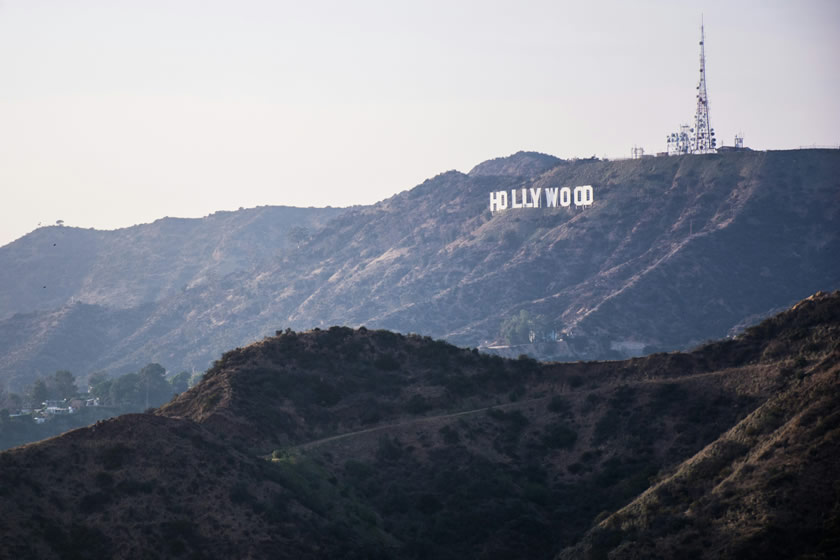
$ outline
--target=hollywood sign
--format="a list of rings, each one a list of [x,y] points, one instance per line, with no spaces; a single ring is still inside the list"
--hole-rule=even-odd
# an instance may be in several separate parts
[[[555,188],[531,188],[511,189],[509,198],[507,191],[490,192],[490,208],[491,212],[503,210],[510,208],[542,208],[542,195],[544,194],[545,207],[570,207],[573,202],[575,206],[590,206],[593,201],[593,187],[589,185],[573,187]]]

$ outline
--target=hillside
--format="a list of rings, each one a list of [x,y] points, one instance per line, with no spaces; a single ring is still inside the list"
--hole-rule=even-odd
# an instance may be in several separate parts
[[[764,354],[784,352],[787,345],[802,342],[796,364],[809,364],[808,368],[783,368],[784,387],[698,454],[667,472],[637,499],[597,524],[578,545],[559,554],[558,559],[675,557],[706,558],[834,558],[840,551],[840,489],[837,484],[836,461],[840,454],[840,401],[837,384],[840,377],[840,333],[835,326],[800,324],[782,331],[776,342],[765,349]],[[814,313],[815,302],[806,300],[789,313]],[[836,323],[840,308],[819,310]],[[820,338],[830,341],[827,354],[814,342]],[[780,316],[781,322],[791,317]]]
[[[18,313],[53,310],[69,303],[80,302],[112,308],[125,309],[179,294],[191,287],[217,280],[233,272],[250,270],[264,261],[277,258],[298,243],[290,233],[296,228],[317,229],[344,209],[320,208],[261,207],[233,212],[219,212],[200,219],[163,218],[152,223],[110,231],[101,231],[63,226],[42,227],[15,241],[0,248],[0,320]]]
[[[837,452],[837,383],[840,364],[840,293],[818,294],[736,338],[703,346],[690,353],[659,354],[618,362],[539,363],[529,359],[507,360],[414,335],[341,327],[298,333],[289,330],[225,354],[196,386],[152,414],[122,416],[45,441],[0,453],[1,488],[0,531],[5,537],[0,556],[55,558],[170,556],[316,558],[492,558],[607,557],[679,556],[741,558],[755,546],[761,558],[828,558],[840,552],[836,519],[840,493],[831,474]],[[763,546],[768,534],[778,546]]]
[[[124,373],[154,360],[173,370],[203,370],[223,349],[244,345],[282,328],[305,329],[340,324],[421,333],[466,346],[504,346],[501,325],[524,315],[524,339],[501,351],[513,356],[524,352],[543,359],[613,359],[661,350],[683,349],[730,334],[733,328],[758,320],[816,291],[840,288],[840,232],[835,225],[840,213],[840,152],[833,150],[801,150],[781,152],[730,152],[721,154],[619,161],[564,161],[541,154],[521,153],[480,164],[468,174],[450,171],[372,206],[351,208],[337,215],[295,246],[246,270],[200,276],[202,281],[181,284],[178,293],[162,291],[160,299],[121,309],[81,293],[62,308],[16,315],[1,322],[0,371],[16,391],[36,377],[65,367],[80,375],[97,370]],[[525,187],[540,189],[593,184],[594,202],[590,207],[515,209],[491,213],[488,193]],[[529,329],[538,337],[534,344],[526,344]]]

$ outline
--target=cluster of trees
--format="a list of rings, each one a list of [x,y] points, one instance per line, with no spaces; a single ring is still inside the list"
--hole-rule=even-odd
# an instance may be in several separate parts
[[[66,370],[60,370],[55,372],[51,377],[37,379],[28,389],[26,394],[30,403],[36,407],[48,399],[68,399],[78,394],[78,390],[75,377],[72,373]]]
[[[13,393],[9,393],[1,389],[0,390],[0,410],[16,410],[21,408],[23,404],[23,398],[19,394]]]
[[[303,226],[294,226],[288,231],[287,236],[289,240],[299,248],[301,244],[309,240],[311,236],[309,229]]]
[[[506,341],[509,345],[524,344],[553,340],[553,330],[548,319],[542,315],[533,315],[525,310],[520,310],[519,314],[506,319],[501,323],[500,330],[500,337]]]
[[[186,371],[167,377],[165,369],[159,364],[151,363],[137,372],[111,378],[103,373],[94,373],[88,377],[89,397],[97,397],[101,406],[81,408],[74,413],[50,416],[48,422],[36,424],[29,415],[23,416],[13,415],[16,411],[27,406],[37,409],[47,400],[70,400],[80,395],[76,377],[69,371],[61,370],[48,377],[38,379],[21,395],[0,390],[0,450],[42,439],[119,414],[142,411],[151,407],[157,407],[169,401],[174,395],[185,391],[200,379],[201,374],[191,374]]]
[[[173,396],[186,390],[189,386],[190,376],[189,372],[184,371],[167,379],[165,370],[160,364],[150,363],[135,373],[130,373],[110,379],[105,373],[94,373],[89,377],[90,395],[100,399],[100,404],[131,410],[143,410],[150,407],[157,407],[169,401]]]
[[[150,363],[137,372],[111,378],[104,372],[93,373],[89,376],[87,385],[90,389],[90,397],[98,397],[100,405],[116,407],[128,411],[136,411],[159,406],[167,402],[175,395],[185,391],[200,379],[200,374],[192,374],[186,371],[167,377],[166,371],[160,364]],[[16,410],[27,405],[38,409],[46,400],[58,400],[71,399],[81,394],[77,378],[69,371],[60,369],[50,376],[38,379],[26,389],[23,395],[12,393],[0,392],[0,409]]]

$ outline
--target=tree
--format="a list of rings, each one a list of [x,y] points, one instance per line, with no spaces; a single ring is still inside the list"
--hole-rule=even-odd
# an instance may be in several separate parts
[[[108,389],[108,401],[111,405],[127,408],[138,409],[143,406],[143,398],[140,394],[139,389],[139,376],[135,373],[130,373],[118,377],[112,380]]]
[[[101,405],[112,405],[114,404],[111,398],[111,388],[113,381],[105,372],[95,372],[89,376],[88,381],[89,393],[94,397],[99,399]]]
[[[46,382],[42,379],[38,378],[32,385],[28,393],[30,402],[33,407],[39,407],[48,399],[48,390]]]
[[[108,374],[103,371],[91,373],[88,377],[87,386],[91,388],[110,380]]]
[[[541,341],[545,338],[548,327],[548,323],[544,316],[540,315],[533,316],[525,310],[521,310],[518,314],[503,321],[500,327],[500,334],[502,338],[506,340],[508,344],[526,344]]]
[[[139,372],[126,374],[112,379],[107,379],[92,386],[91,393],[102,400],[107,404],[120,407],[125,411],[132,410],[136,411],[159,406],[169,400],[173,394],[173,388],[166,379],[165,375],[166,371],[160,364],[150,363],[145,366]],[[102,378],[98,375],[95,380],[91,375],[93,382]]]
[[[67,399],[73,397],[79,392],[75,382],[75,377],[70,371],[64,370],[60,370],[55,372],[51,380],[52,391],[58,399]]]
[[[529,335],[531,328],[531,321],[530,314],[525,310],[521,310],[519,314],[504,320],[500,328],[500,335],[505,339],[508,344],[525,344],[529,342]]]
[[[310,235],[309,231],[306,227],[302,226],[294,226],[288,231],[287,235],[290,241],[296,244],[299,248],[301,244],[309,239]]]
[[[143,397],[143,403],[144,409],[153,406],[159,406],[170,400],[173,394],[172,387],[165,377],[166,371],[160,364],[154,363],[150,363],[145,366],[138,372],[139,384],[138,391]]]
[[[189,388],[190,372],[186,371],[182,371],[171,378],[169,381],[170,384],[174,393],[179,394],[185,392]]]
[[[16,410],[20,408],[22,400],[20,395],[16,394],[17,393],[6,392],[0,389],[0,408],[8,408],[12,410]]]
[[[164,367],[157,363],[149,363],[141,369],[138,373],[141,378],[149,377],[160,378],[164,378],[166,371]]]

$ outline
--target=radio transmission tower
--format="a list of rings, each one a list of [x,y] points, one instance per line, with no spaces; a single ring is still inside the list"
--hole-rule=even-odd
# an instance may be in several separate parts
[[[714,137],[714,130],[710,126],[708,98],[706,84],[705,59],[704,50],[704,26],[701,18],[700,63],[700,76],[697,88],[697,106],[693,134],[691,141],[691,153],[697,154],[716,153],[716,141]]]

